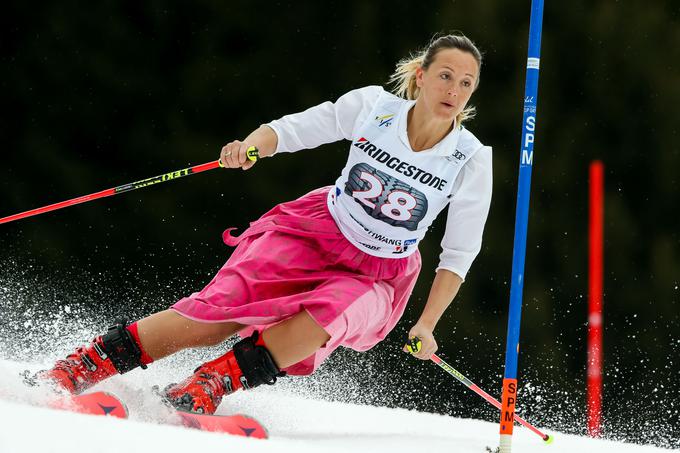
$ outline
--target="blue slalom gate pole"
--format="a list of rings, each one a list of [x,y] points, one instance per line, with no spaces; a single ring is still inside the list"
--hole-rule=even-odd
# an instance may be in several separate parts
[[[509,313],[506,346],[505,371],[503,383],[500,429],[500,453],[511,453],[514,414],[517,397],[517,367],[519,351],[519,340],[525,263],[527,231],[533,158],[533,147],[535,134],[537,98],[540,60],[540,51],[543,11],[543,0],[531,0],[531,11],[526,76],[523,121],[516,212]]]

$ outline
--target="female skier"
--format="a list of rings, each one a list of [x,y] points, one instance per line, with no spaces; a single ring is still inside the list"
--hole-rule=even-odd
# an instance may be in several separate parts
[[[213,414],[225,394],[273,383],[283,374],[304,375],[311,373],[340,345],[364,352],[385,338],[402,315],[422,265],[417,246],[436,216],[449,205],[440,261],[423,313],[407,335],[422,339],[422,346],[415,356],[426,361],[438,349],[432,330],[455,296],[479,249],[491,198],[491,148],[484,146],[461,124],[475,112],[466,105],[479,83],[482,56],[474,44],[464,35],[438,36],[423,52],[399,62],[391,80],[395,85],[395,95],[376,85],[349,91],[334,103],[327,102],[259,127],[242,141],[234,141],[221,148],[220,159],[224,167],[248,169],[255,164],[246,157],[247,148],[257,146],[261,157],[313,147],[342,139],[351,140],[348,161],[334,186],[317,189],[298,199],[275,206],[237,237],[225,230],[224,243],[237,248],[206,288],[178,301],[170,308],[130,324],[123,320],[109,328],[107,332],[34,377],[54,384],[58,390],[79,393],[115,374],[141,367],[186,348],[216,345],[238,332],[242,339],[226,354],[202,365],[185,381],[165,387],[163,398],[180,410]]]

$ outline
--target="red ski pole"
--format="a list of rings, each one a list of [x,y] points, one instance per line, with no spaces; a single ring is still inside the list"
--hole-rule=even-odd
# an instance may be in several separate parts
[[[0,224],[8,223],[17,220],[56,210],[70,206],[87,202],[102,198],[111,196],[165,182],[198,173],[217,168],[221,166],[219,160],[163,174],[155,177],[149,178],[87,195],[60,202],[9,216],[0,218]],[[257,160],[259,156],[257,148],[252,145],[247,151],[248,158],[253,161]]]
[[[441,368],[468,388],[476,393],[488,402],[500,410],[501,408],[501,403],[479,387],[458,371],[435,354],[433,354],[430,359]],[[551,435],[545,434],[516,414],[514,414],[514,420],[541,437],[546,444],[552,443],[554,439]],[[405,345],[409,352],[413,353],[419,351],[421,342],[419,338],[414,337]]]

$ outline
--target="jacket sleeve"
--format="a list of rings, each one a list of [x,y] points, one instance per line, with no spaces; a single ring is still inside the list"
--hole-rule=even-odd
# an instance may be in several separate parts
[[[452,198],[448,208],[447,220],[445,233],[441,243],[442,251],[437,269],[448,269],[464,279],[475,258],[481,249],[483,231],[490,205],[492,190],[492,151],[490,147],[485,146],[478,151],[467,163],[461,171],[452,190]]]
[[[363,88],[353,90],[343,95],[335,103],[328,101],[301,112],[287,115],[266,125],[273,129],[277,135],[278,141],[275,153],[282,152],[293,152],[303,149],[314,148],[323,144],[337,141],[343,139],[351,139],[356,126],[364,120],[383,91],[381,86],[368,86]]]

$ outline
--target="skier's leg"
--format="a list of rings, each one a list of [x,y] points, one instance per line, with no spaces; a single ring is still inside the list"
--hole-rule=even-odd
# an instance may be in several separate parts
[[[314,320],[306,310],[286,320],[263,331],[262,336],[270,352],[279,368],[286,368],[312,355],[330,339],[330,335],[320,326]]]
[[[29,383],[50,382],[59,390],[77,394],[116,374],[123,374],[138,367],[146,368],[147,364],[185,348],[217,344],[232,335],[244,326],[234,323],[203,323],[187,319],[169,309],[155,314],[129,325],[125,320],[120,321],[109,328],[105,334],[97,337],[88,345],[79,347],[64,359],[57,361],[53,368],[36,373],[32,378],[28,378]]]
[[[195,321],[180,315],[175,310],[166,310],[154,314],[137,322],[137,327],[139,335],[140,345],[153,360],[158,360],[181,350],[189,348],[217,345],[245,327],[233,322],[208,323]]]
[[[253,335],[238,342],[233,349],[222,356],[198,367],[193,375],[178,384],[172,384],[165,389],[165,397],[169,403],[179,409],[210,414],[214,413],[224,395],[232,393],[241,388],[248,389],[264,384],[272,385],[283,374],[280,370],[303,360],[311,355],[326,343],[331,337],[311,317],[307,312],[303,311],[286,320],[267,329],[261,334],[256,331]]]

